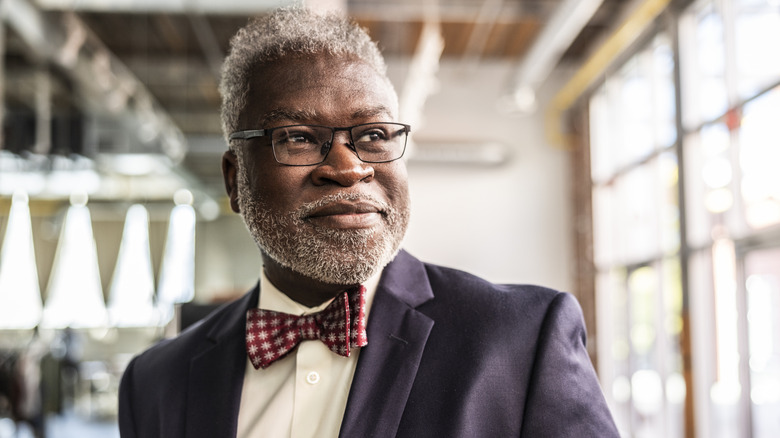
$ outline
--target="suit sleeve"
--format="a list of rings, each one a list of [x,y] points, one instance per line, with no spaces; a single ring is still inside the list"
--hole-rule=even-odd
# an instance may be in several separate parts
[[[573,296],[560,292],[550,304],[540,331],[524,414],[522,437],[539,437],[543,436],[558,437],[620,437],[604,398],[585,346],[586,335],[581,310]]]
[[[133,406],[133,397],[132,395],[133,385],[132,381],[134,358],[125,370],[121,380],[119,392],[119,422],[120,436],[123,438],[135,438],[137,437],[132,406]]]

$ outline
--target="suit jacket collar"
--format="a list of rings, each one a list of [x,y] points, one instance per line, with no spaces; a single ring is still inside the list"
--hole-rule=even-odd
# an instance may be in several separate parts
[[[415,308],[434,298],[433,294],[425,267],[423,263],[402,249],[394,260],[384,269],[379,285],[383,292],[393,296],[410,307]]]
[[[415,308],[434,298],[423,263],[403,251],[385,269],[377,290],[367,327],[369,344],[362,348],[352,384],[340,433],[341,437],[395,436],[413,383],[416,375],[425,345],[434,322]]]

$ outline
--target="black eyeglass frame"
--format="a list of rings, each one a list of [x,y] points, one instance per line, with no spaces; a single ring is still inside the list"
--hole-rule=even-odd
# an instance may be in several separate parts
[[[273,141],[271,144],[275,160],[280,164],[291,166],[313,166],[323,163],[331,150],[336,131],[345,131],[349,133],[350,139],[349,145],[356,155],[362,162],[375,164],[393,162],[403,157],[408,141],[408,136],[411,131],[411,126],[407,124],[392,122],[370,122],[347,127],[333,127],[321,125],[305,124],[286,125],[267,129],[249,130],[242,130],[231,133],[228,137],[229,141],[236,140],[247,140],[259,137],[272,137],[273,131],[279,129],[292,128],[300,126],[331,129],[331,134],[330,145],[327,151],[319,162],[306,164],[289,164],[280,162],[276,155],[276,151],[273,145]],[[359,127],[371,125],[392,125],[402,127],[406,135],[403,147],[399,156],[389,160],[372,161],[361,158],[359,153],[354,145],[354,140],[352,136],[352,130]]]

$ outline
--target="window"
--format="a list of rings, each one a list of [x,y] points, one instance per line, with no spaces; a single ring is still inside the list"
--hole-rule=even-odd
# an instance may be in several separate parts
[[[780,414],[780,248],[753,250],[746,254],[744,274],[747,297],[747,316],[749,377],[751,385],[750,396],[752,429],[755,437],[771,437],[777,433],[778,412]]]
[[[777,430],[778,405],[762,395],[765,388],[771,388],[774,374],[768,358],[773,350],[757,351],[758,346],[767,347],[767,338],[758,329],[780,323],[777,313],[757,310],[758,303],[771,304],[773,299],[767,273],[756,267],[760,258],[771,260],[772,248],[767,253],[748,251],[755,246],[780,248],[780,241],[773,232],[780,223],[780,175],[775,171],[780,160],[780,128],[776,122],[780,103],[780,61],[776,55],[776,42],[780,35],[780,8],[777,2],[749,0],[721,0],[695,3],[681,19],[682,80],[683,110],[686,132],[682,146],[685,157],[687,244],[691,251],[691,297],[697,430],[705,436],[719,437],[742,436],[759,437],[772,436],[768,429]],[[705,95],[709,92],[717,96],[717,104]],[[700,84],[712,82],[712,88],[704,90]],[[706,58],[696,57],[695,52],[708,54]]]
[[[774,437],[780,415],[780,173],[777,169],[780,162],[780,58],[776,55],[780,32],[780,3],[773,0],[711,0],[696,2],[667,22],[667,26],[614,71],[609,73],[588,98],[591,191],[593,212],[593,250],[599,320],[599,371],[609,401],[624,436],[683,436],[685,404],[694,409],[696,437]],[[679,80],[675,81],[674,59],[679,59]]]
[[[682,437],[683,406],[686,392],[679,346],[681,327],[682,293],[679,263],[678,165],[674,147],[677,140],[673,51],[668,37],[661,33],[644,49],[633,56],[595,92],[590,102],[591,162],[594,233],[594,258],[597,271],[597,297],[600,315],[609,315],[607,323],[602,316],[598,342],[608,353],[602,352],[599,360],[602,381],[619,428],[625,435]]]

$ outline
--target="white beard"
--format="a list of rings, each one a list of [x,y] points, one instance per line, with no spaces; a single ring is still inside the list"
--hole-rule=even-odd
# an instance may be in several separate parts
[[[407,202],[397,208],[368,195],[350,194],[331,195],[314,202],[303,204],[293,211],[285,212],[271,211],[260,194],[251,192],[246,169],[239,156],[238,177],[238,204],[246,226],[260,249],[279,264],[305,276],[325,283],[347,285],[363,283],[389,263],[397,255],[408,225],[410,208]],[[303,220],[313,209],[338,200],[365,200],[379,206],[383,211],[384,228],[357,229],[346,230],[316,227]],[[297,232],[290,233],[291,226]]]

